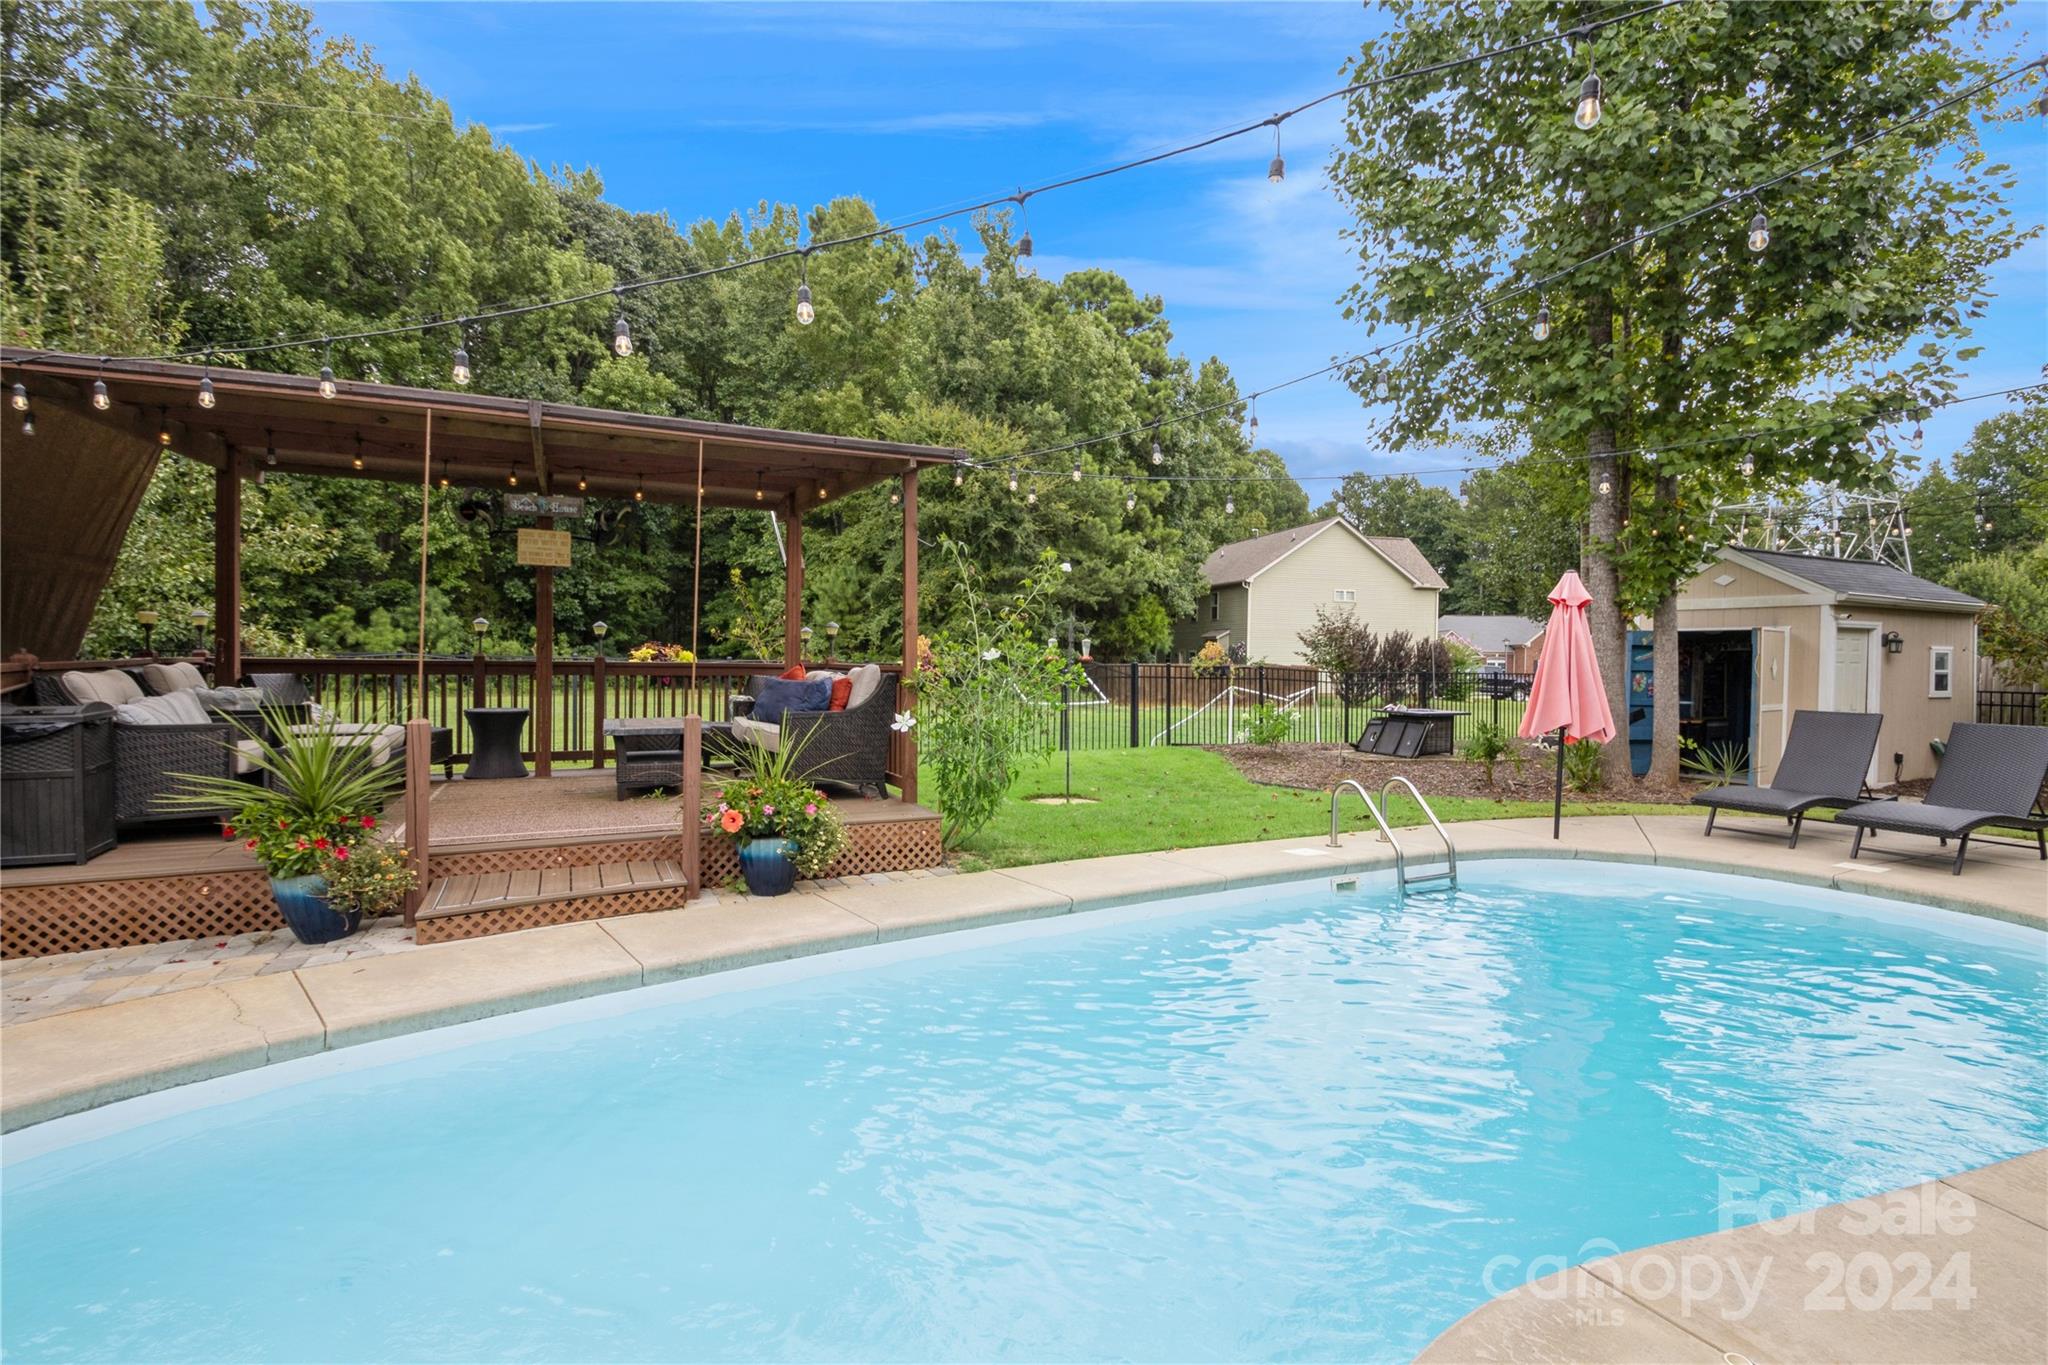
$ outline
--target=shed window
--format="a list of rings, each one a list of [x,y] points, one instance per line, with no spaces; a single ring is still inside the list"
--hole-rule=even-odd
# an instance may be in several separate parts
[[[1929,698],[1952,698],[1953,646],[1942,645],[1930,647]]]
[[[1357,600],[1356,590],[1339,588],[1334,590],[1334,601],[1351,604]]]

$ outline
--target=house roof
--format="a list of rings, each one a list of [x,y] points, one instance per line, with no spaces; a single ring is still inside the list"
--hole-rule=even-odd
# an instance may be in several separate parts
[[[1930,606],[1949,609],[1975,610],[1986,605],[1982,600],[1919,577],[1891,565],[1872,560],[1840,559],[1730,546],[1722,553],[1729,558],[1748,561],[1767,572],[1795,578],[1844,600],[1875,603]]]
[[[1418,588],[1443,590],[1447,585],[1412,541],[1404,537],[1365,536],[1340,517],[1333,517],[1221,546],[1205,560],[1202,570],[1206,581],[1213,586],[1226,586],[1249,582],[1260,573],[1331,527],[1340,525],[1388,561]]]
[[[1528,618],[1517,615],[1444,615],[1439,618],[1439,634],[1455,635],[1482,650],[1509,650],[1530,643],[1544,628]]]

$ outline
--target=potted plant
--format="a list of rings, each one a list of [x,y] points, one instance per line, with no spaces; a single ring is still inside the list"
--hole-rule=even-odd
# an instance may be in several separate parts
[[[802,742],[774,751],[752,741],[742,756],[743,775],[724,786],[714,814],[717,827],[734,839],[748,891],[757,897],[787,894],[797,877],[818,877],[844,850],[847,840],[841,816],[824,793],[799,779]]]
[[[372,837],[353,845],[335,845],[328,850],[319,875],[325,883],[329,912],[340,916],[349,924],[346,932],[351,933],[365,920],[395,913],[418,879],[404,849],[384,839]]]
[[[337,909],[331,904],[327,872],[375,837],[379,814],[400,788],[400,761],[376,764],[371,746],[330,726],[298,724],[286,712],[265,707],[261,731],[235,724],[242,736],[240,747],[262,780],[260,785],[230,776],[181,774],[181,788],[161,800],[167,808],[215,812],[225,807],[232,812],[223,826],[223,838],[240,839],[268,872],[275,899],[288,927],[303,944],[324,944],[349,935],[360,924],[360,907]]]

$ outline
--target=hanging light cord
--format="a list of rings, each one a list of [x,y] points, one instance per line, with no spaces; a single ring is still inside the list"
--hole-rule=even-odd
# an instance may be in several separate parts
[[[808,252],[865,244],[1060,189],[1071,188],[1185,156],[1268,129],[1329,102],[1390,84],[1482,63],[1558,42],[1578,42],[1598,31],[1685,4],[1689,0],[1658,0],[1651,4],[1493,49],[1377,76],[1334,89],[1278,113],[1183,144],[1107,166],[914,218],[905,222],[687,272],[620,283],[597,290],[528,303],[499,305],[466,312],[465,320],[478,323],[513,318],[548,309],[572,306],[620,294],[685,283],[796,258]],[[342,333],[230,345],[218,344],[156,355],[115,357],[121,359],[180,360],[209,352],[217,356],[244,356],[410,334],[446,324],[447,318],[435,317]]]
[[[1744,187],[1721,192],[1712,201],[1668,221],[1641,230],[1585,258],[1548,273],[1504,287],[1477,301],[1458,314],[1402,338],[1338,359],[1322,367],[1216,403],[1180,410],[1135,426],[989,460],[984,467],[1047,457],[1151,431],[1160,425],[1193,420],[1370,360],[1392,351],[1412,347],[1461,320],[1546,287],[1607,258],[1705,216],[1752,199],[1781,183],[1826,167],[1844,155],[1929,120],[1952,107],[2037,68],[2048,67],[2048,57],[2041,57],[1987,78],[1916,113],[1885,126],[1862,138],[1849,140],[1800,165]]]

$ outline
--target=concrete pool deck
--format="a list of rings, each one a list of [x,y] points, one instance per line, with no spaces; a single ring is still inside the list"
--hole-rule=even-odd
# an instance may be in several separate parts
[[[130,1097],[324,1050],[641,985],[893,939],[1330,874],[1382,870],[1394,862],[1391,848],[1368,834],[1354,833],[1336,850],[1321,839],[1294,839],[1124,855],[940,877],[837,883],[765,902],[729,896],[683,908],[315,963],[265,974],[191,980],[187,987],[0,1026],[0,1132]],[[1847,860],[1848,831],[1810,823],[1799,850],[1728,820],[1708,839],[1699,815],[1575,817],[1555,843],[1546,819],[1463,822],[1450,827],[1461,859],[1578,858],[1614,865],[1650,864],[1726,872],[1858,892],[2048,928],[2048,872],[2030,847],[1973,845],[1964,877],[1950,876],[1948,857],[1930,840],[1889,839],[1854,864]],[[1399,832],[1414,857],[1429,857],[1435,838],[1424,828]],[[0,985],[15,971],[49,972],[53,958],[9,962]],[[194,974],[174,970],[172,986]]]

